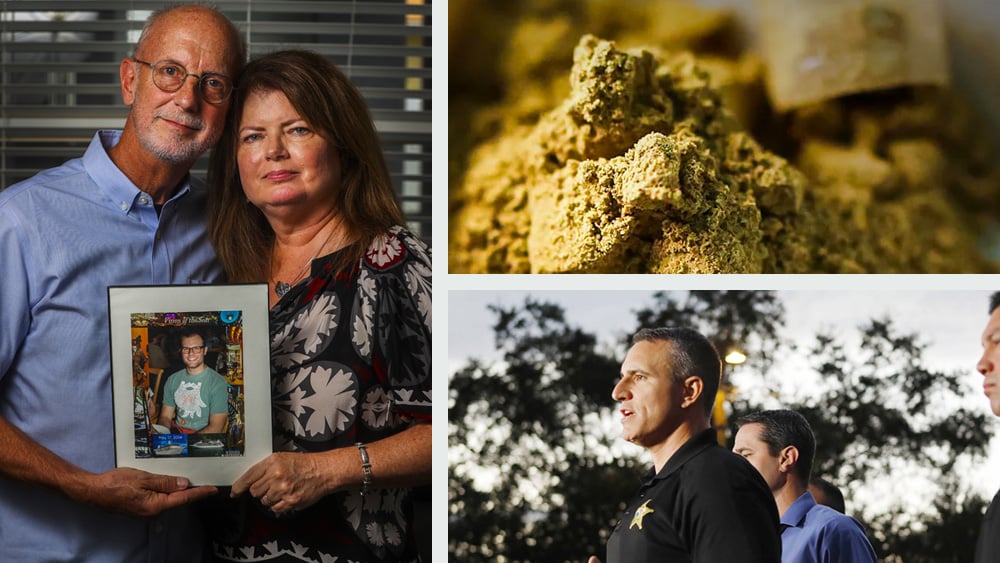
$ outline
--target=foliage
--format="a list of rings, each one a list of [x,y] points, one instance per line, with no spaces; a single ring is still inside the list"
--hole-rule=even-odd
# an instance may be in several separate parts
[[[884,559],[890,563],[967,563],[973,560],[981,522],[988,502],[980,496],[961,493],[957,485],[953,482],[946,485],[944,491],[933,499],[931,510],[912,521],[897,508],[878,515],[868,523],[875,537],[876,550],[890,555]]]
[[[448,492],[450,497],[449,532],[453,554],[464,561],[542,560],[557,561],[570,545],[584,553],[602,553],[604,541],[622,502],[633,493],[638,474],[629,464],[610,455],[614,437],[590,430],[600,416],[609,417],[613,407],[610,392],[618,370],[618,361],[599,352],[595,336],[567,325],[560,307],[528,300],[522,308],[507,309],[490,307],[497,318],[494,328],[497,349],[502,353],[502,365],[487,367],[473,362],[452,376],[449,392],[449,452],[466,452],[478,464],[499,468],[492,494],[476,492],[473,472],[463,473],[468,463],[453,464]],[[538,497],[531,497],[534,489],[541,491]]]
[[[989,439],[986,408],[975,412],[956,406],[961,395],[960,372],[945,373],[930,370],[922,364],[925,347],[917,334],[897,334],[889,319],[871,321],[861,327],[860,358],[849,358],[843,344],[828,335],[818,334],[812,354],[825,388],[800,403],[788,405],[806,416],[818,437],[817,454],[814,470],[827,475],[837,475],[847,481],[865,480],[880,472],[890,471],[893,459],[907,459],[943,475],[949,474],[960,455],[983,456]]]
[[[926,347],[917,333],[899,334],[890,319],[872,319],[859,327],[860,344],[849,347],[829,334],[818,334],[809,355],[822,384],[806,397],[795,401],[785,397],[782,406],[802,413],[809,421],[817,438],[817,450],[812,473],[829,477],[848,493],[867,483],[889,483],[902,466],[917,467],[926,480],[918,494],[927,504],[919,514],[910,514],[905,503],[912,499],[894,499],[877,514],[863,505],[856,516],[866,516],[871,538],[877,551],[907,561],[971,561],[985,503],[979,496],[968,494],[966,483],[953,470],[957,460],[983,458],[990,436],[986,408],[975,412],[958,405],[962,396],[961,371],[943,372],[927,369],[923,358]],[[741,411],[756,409],[756,405],[738,404],[733,407]]]
[[[636,331],[644,327],[673,326],[684,326],[696,329],[709,338],[723,356],[733,349],[739,348],[749,357],[748,367],[753,367],[761,372],[766,372],[773,363],[775,353],[779,352],[790,344],[780,339],[779,332],[784,323],[784,305],[775,292],[768,291],[692,291],[685,294],[659,292],[654,295],[654,304],[638,311]]]
[[[605,541],[650,462],[640,451],[622,444],[610,394],[627,341],[612,349],[602,348],[595,336],[568,324],[561,307],[528,299],[522,307],[492,307],[496,346],[503,359],[487,366],[473,359],[452,375],[449,392],[449,545],[453,559],[464,561],[579,561],[591,554],[603,554]],[[957,458],[982,458],[988,439],[987,415],[955,406],[963,392],[958,373],[941,373],[924,367],[924,345],[917,334],[899,334],[888,320],[874,320],[859,328],[860,344],[850,347],[829,334],[818,334],[809,354],[820,385],[804,397],[782,396],[780,406],[801,411],[813,426],[819,446],[814,471],[850,488],[855,484],[891,478],[891,472],[901,461],[922,466],[940,487],[924,512],[911,515],[898,503],[866,520],[876,549],[893,561],[970,561],[985,501],[971,493],[952,470]],[[784,305],[775,293],[762,291],[693,291],[655,294],[652,304],[636,312],[637,326],[692,326],[708,336],[722,352],[738,344],[751,359],[741,370],[764,384],[776,359],[792,346],[779,336],[784,325]],[[734,415],[778,405],[762,403],[758,397],[737,394],[729,404]]]

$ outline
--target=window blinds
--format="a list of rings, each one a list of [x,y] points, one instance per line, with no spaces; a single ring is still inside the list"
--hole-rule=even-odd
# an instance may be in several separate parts
[[[165,5],[163,1],[36,0],[1,0],[0,5],[0,189],[82,154],[97,128],[121,129],[126,114],[118,83],[118,62],[129,54],[149,13]],[[356,1],[305,0],[243,0],[212,3],[243,30],[251,57],[279,49],[304,48],[326,55],[350,77],[368,101],[410,229],[431,243],[431,0],[378,0]],[[194,173],[204,176],[208,155],[195,166]]]

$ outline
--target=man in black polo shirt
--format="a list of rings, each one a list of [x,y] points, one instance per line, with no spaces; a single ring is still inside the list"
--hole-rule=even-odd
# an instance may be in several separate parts
[[[654,467],[644,478],[637,497],[632,501],[607,542],[607,563],[677,562],[720,563],[776,563],[780,561],[779,519],[773,497],[756,468],[718,443],[709,419],[721,376],[721,362],[713,345],[697,331],[684,328],[643,329],[633,337],[633,344],[621,368],[621,377],[611,394],[620,405],[623,438],[647,449],[652,454]],[[591,556],[590,563],[600,561]]]

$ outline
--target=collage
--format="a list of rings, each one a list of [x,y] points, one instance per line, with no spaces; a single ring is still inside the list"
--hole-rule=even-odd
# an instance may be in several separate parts
[[[0,562],[609,563],[1000,563],[1000,2],[986,0],[3,0],[0,14]]]

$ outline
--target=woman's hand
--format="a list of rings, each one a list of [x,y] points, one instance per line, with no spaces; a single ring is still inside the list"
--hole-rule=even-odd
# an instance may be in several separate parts
[[[314,453],[280,452],[272,454],[249,469],[233,483],[231,494],[234,498],[248,491],[273,513],[281,515],[307,508],[325,496],[341,489],[361,488],[364,474],[358,449],[355,445]],[[430,482],[432,432],[431,423],[418,423],[392,436],[366,444],[371,463],[373,487],[408,487]]]
[[[249,469],[233,483],[231,495],[235,497],[249,491],[252,496],[259,499],[263,505],[278,515],[285,514],[307,508],[335,489],[330,485],[324,454],[285,452],[280,452],[272,454]]]

